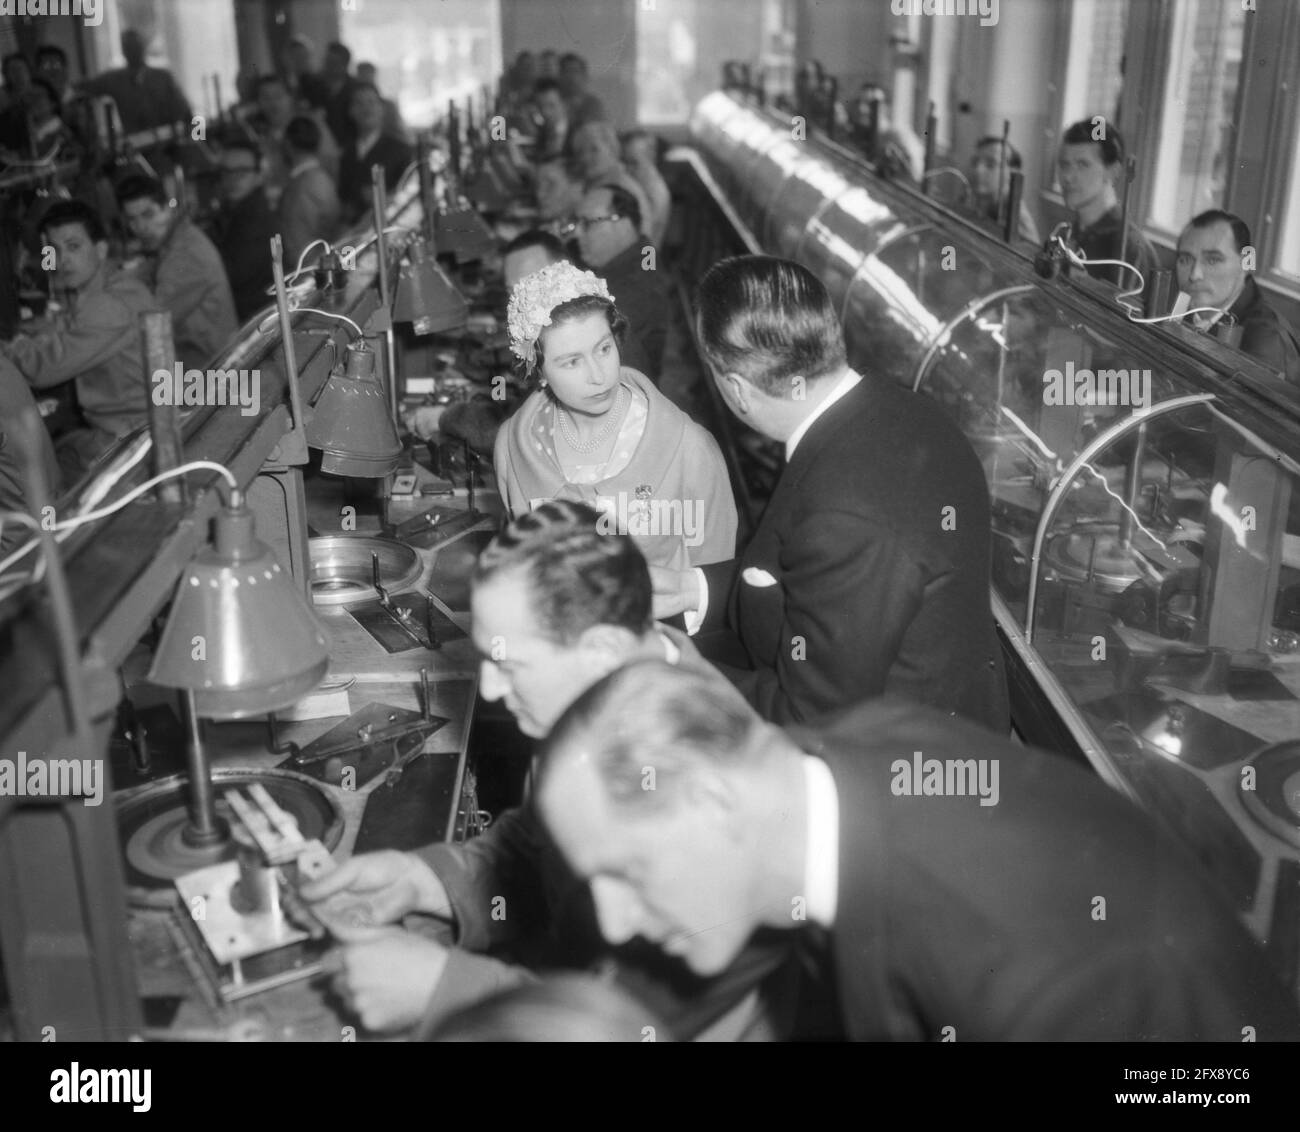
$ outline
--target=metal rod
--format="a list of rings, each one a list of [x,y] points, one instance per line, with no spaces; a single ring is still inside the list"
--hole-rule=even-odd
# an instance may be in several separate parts
[[[188,810],[190,821],[183,833],[184,840],[194,845],[212,845],[224,840],[228,832],[217,818],[209,762],[202,738],[201,722],[198,716],[193,689],[184,689],[182,693],[183,713],[187,732],[186,759],[190,791]]]
[[[371,166],[373,218],[378,237],[376,243],[378,261],[380,304],[388,323],[384,331],[385,353],[385,377],[384,386],[392,419],[400,431],[401,423],[397,384],[395,338],[391,321],[391,303],[388,258],[387,238],[384,232],[386,212],[386,196],[383,166],[376,164]],[[391,486],[391,477],[385,482]]]
[[[292,418],[291,428],[305,428],[298,384],[295,347],[282,262],[283,247],[281,235],[277,233],[270,240],[275,295],[280,326],[286,381],[288,385]]]
[[[1131,549],[1133,529],[1135,520],[1137,499],[1141,484],[1141,469],[1144,456],[1147,427],[1143,422],[1138,427],[1134,435],[1135,448],[1132,460],[1126,471],[1125,492],[1125,505],[1121,510],[1118,535],[1120,549],[1126,552]]]
[[[177,468],[184,458],[180,423],[180,409],[174,398],[164,398],[161,404],[149,396],[148,403],[150,435],[152,440],[153,468],[155,475]],[[176,357],[173,341],[171,313],[165,310],[143,312],[139,317],[144,349],[144,358],[148,388],[153,389],[160,373],[166,382],[171,383]],[[185,482],[180,478],[172,478],[159,485],[157,489],[159,499],[168,504],[184,505],[186,498]]]
[[[424,233],[431,250],[435,247],[436,219],[436,204],[432,171],[430,166],[431,146],[428,136],[423,132],[419,135],[417,149],[417,167]]]
[[[1011,243],[1019,230],[1019,216],[1025,180],[1022,170],[1012,170],[1008,190],[1006,215],[1004,221],[1003,234],[1004,242]]]
[[[998,221],[1005,223],[1005,219],[1002,212],[1005,202],[1002,193],[1002,186],[1006,163],[1010,124],[1008,119],[1004,119],[999,155],[998,175],[997,179]],[[1009,235],[1005,242],[1011,241]]]
[[[922,194],[929,195],[928,175],[933,166],[936,144],[937,119],[935,111],[935,103],[930,101],[926,122],[926,134],[923,169],[922,189]]]
[[[86,752],[92,751],[92,736],[87,711],[88,698],[82,688],[78,637],[66,578],[53,532],[40,523],[38,532],[46,569],[46,580],[55,632],[55,641],[67,713],[77,749]],[[33,407],[20,410],[15,437],[19,443],[32,513],[39,515],[51,499],[42,459],[38,431],[46,428]]]
[[[1121,242],[1119,258],[1128,263],[1128,220],[1131,186],[1136,174],[1136,158],[1130,155],[1126,162],[1124,174],[1125,178],[1124,191],[1121,208]],[[1118,286],[1124,286],[1125,274],[1124,269],[1118,266],[1114,269]]]

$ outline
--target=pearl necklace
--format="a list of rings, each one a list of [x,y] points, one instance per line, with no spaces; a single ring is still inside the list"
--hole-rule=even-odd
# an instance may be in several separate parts
[[[578,441],[576,427],[569,424],[569,414],[563,406],[556,406],[561,432],[570,448],[577,453],[588,454],[597,450],[610,436],[621,421],[620,407],[624,399],[625,387],[620,384],[617,390],[614,404],[609,412],[607,421],[587,442]]]

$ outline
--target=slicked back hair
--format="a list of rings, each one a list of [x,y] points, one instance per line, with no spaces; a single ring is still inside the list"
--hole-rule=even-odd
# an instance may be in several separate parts
[[[702,278],[696,291],[696,328],[705,359],[717,373],[735,372],[772,397],[785,394],[789,379],[799,376],[811,381],[839,372],[847,362],[842,327],[828,291],[812,272],[797,263],[773,257],[751,255],[727,258],[714,265]]]
[[[1122,163],[1125,158],[1125,148],[1122,136],[1116,127],[1106,120],[1104,127],[1104,137],[1099,140],[1093,136],[1094,126],[1090,118],[1072,123],[1062,134],[1061,145],[1085,145],[1090,144],[1098,146],[1104,165],[1111,166]]]
[[[43,234],[51,231],[55,228],[72,224],[80,224],[88,237],[93,243],[103,242],[108,238],[103,220],[97,210],[82,201],[73,199],[55,202],[43,215],[40,222],[40,230]]]
[[[479,556],[472,582],[477,587],[506,572],[520,571],[527,580],[535,620],[550,640],[569,646],[587,629],[598,624],[625,628],[639,637],[651,628],[652,592],[647,561],[629,535],[600,532],[600,514],[591,507],[571,501],[552,500],[512,520]]]
[[[542,788],[555,763],[580,749],[590,755],[608,797],[617,805],[647,814],[672,808],[697,770],[707,765],[725,769],[756,766],[766,758],[767,743],[763,741],[764,723],[739,693],[723,676],[693,667],[678,667],[661,660],[646,660],[624,665],[599,681],[574,701],[552,730],[542,749],[539,779]],[[654,789],[646,788],[646,768],[655,770]]]
[[[1205,229],[1219,222],[1225,223],[1231,228],[1238,253],[1251,244],[1251,232],[1246,222],[1238,216],[1221,209],[1212,209],[1201,212],[1189,221],[1187,227],[1193,229]]]

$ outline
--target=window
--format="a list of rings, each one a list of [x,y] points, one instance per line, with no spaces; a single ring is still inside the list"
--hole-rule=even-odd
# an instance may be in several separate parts
[[[368,0],[345,6],[339,12],[340,38],[351,50],[354,64],[365,61],[375,63],[380,93],[395,100],[408,127],[425,128],[445,115],[451,99],[463,106],[472,97],[476,118],[481,106],[484,88],[494,86],[502,71],[498,0],[440,0],[433,17],[434,5],[412,4],[405,0]]]
[[[637,121],[645,125],[663,125],[687,122],[694,106],[709,92],[720,88],[723,63],[733,59],[762,68],[766,88],[771,96],[788,87],[793,40],[784,30],[785,8],[776,0],[642,0],[636,4],[637,72]]]
[[[219,79],[221,100],[228,105],[236,99],[235,75],[238,69],[238,49],[233,5],[203,0],[101,0],[102,22],[88,27],[95,48],[94,57],[99,61],[93,72],[100,73],[126,65],[120,47],[120,33],[128,28],[140,31],[147,41],[146,64],[170,70],[196,115],[214,113],[213,75]]]
[[[1277,253],[1276,266],[1281,272],[1294,277],[1300,277],[1300,114],[1296,114],[1293,121],[1291,144],[1291,161],[1289,174],[1286,180],[1287,194],[1282,207],[1281,237]]]
[[[1233,129],[1242,58],[1245,12],[1240,4],[1225,4],[1218,0],[1187,0],[1173,8],[1159,124],[1155,137],[1155,164],[1149,223],[1175,235],[1190,217],[1206,209],[1221,206],[1233,145]]]
[[[1119,117],[1119,101],[1124,79],[1124,40],[1128,17],[1129,0],[1075,0],[1071,12],[1065,84],[1061,107],[1061,123],[1065,125],[1100,114],[1123,130]]]

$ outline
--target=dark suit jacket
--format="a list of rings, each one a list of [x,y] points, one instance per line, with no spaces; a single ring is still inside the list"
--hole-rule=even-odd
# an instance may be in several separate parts
[[[639,240],[596,272],[606,280],[619,311],[627,318],[629,325],[621,353],[622,363],[643,373],[657,385],[660,379],[667,334],[668,304],[663,277],[658,269],[644,270],[643,240]]]
[[[1159,260],[1149,240],[1130,220],[1128,227],[1127,256],[1122,254],[1124,249],[1122,218],[1122,209],[1117,205],[1105,213],[1089,228],[1075,230],[1075,241],[1089,260],[1109,259],[1124,260],[1138,268],[1142,273],[1144,283],[1149,283],[1153,273],[1159,266]],[[1139,281],[1133,273],[1117,266],[1088,267],[1088,273],[1094,277],[1111,282],[1117,282],[1122,289],[1127,290],[1137,286]]]
[[[801,721],[890,691],[959,714],[1006,734],[1009,728],[1007,688],[990,606],[990,515],[986,480],[977,458],[959,429],[927,398],[865,375],[861,383],[817,420],[800,441],[747,548],[737,561],[705,567],[709,588],[708,629],[718,625],[724,612],[747,653],[753,671],[729,674],[764,718],[777,722]],[[764,570],[777,584],[763,587],[745,579],[745,570]],[[701,642],[705,655],[721,660],[720,653]]]
[[[272,282],[270,239],[279,230],[275,213],[260,186],[232,208],[226,208],[215,219],[212,236],[226,270],[238,318],[243,321],[273,300],[265,292]],[[288,270],[292,270],[294,261],[288,260]]]
[[[1228,311],[1244,329],[1240,349],[1281,373],[1290,381],[1300,383],[1300,337],[1292,326],[1275,311],[1265,299],[1253,276],[1247,275],[1241,295]]]
[[[371,166],[378,163],[384,167],[386,189],[390,193],[394,190],[402,174],[414,158],[414,149],[397,138],[382,134],[362,159],[357,157],[355,144],[348,145],[343,149],[340,165],[338,194],[348,220],[353,222],[371,207]]]
[[[1300,1039],[1300,1012],[1224,899],[1201,878],[1190,858],[1135,807],[1084,770],[1048,752],[1014,747],[987,732],[902,702],[884,700],[858,707],[813,733],[793,736],[831,767],[840,812],[838,904],[830,942],[840,1007],[849,1037],[861,1040],[941,1040],[945,1027],[954,1027],[956,1040],[1242,1040],[1244,1027],[1254,1027],[1259,1041]],[[895,759],[910,762],[918,749],[926,758],[999,760],[998,804],[985,807],[973,796],[910,796],[893,793]]]

